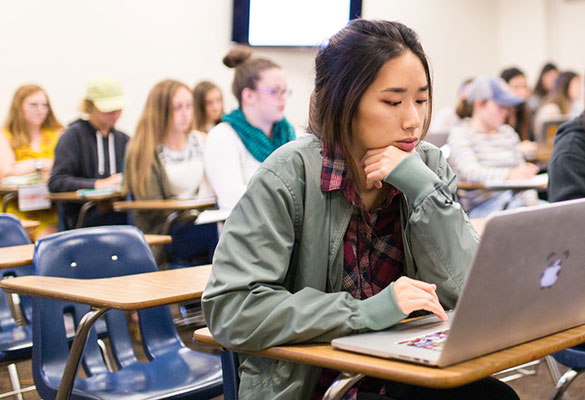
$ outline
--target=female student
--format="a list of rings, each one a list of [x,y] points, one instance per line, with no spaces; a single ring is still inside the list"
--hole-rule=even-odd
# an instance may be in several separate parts
[[[542,68],[532,94],[527,102],[532,114],[535,114],[538,110],[546,101],[559,75],[558,67],[552,63],[546,63]]]
[[[43,182],[48,180],[53,164],[53,153],[63,127],[54,114],[47,94],[40,86],[29,84],[18,88],[14,94],[8,115],[0,136],[0,178],[12,176],[20,176],[39,172]],[[37,220],[42,224],[32,233],[36,239],[55,232],[57,228],[57,218],[55,210],[51,210],[22,213],[11,204],[7,211],[20,217]]]
[[[511,109],[508,116],[507,124],[513,127],[519,135],[522,141],[534,141],[534,134],[531,125],[531,113],[526,102],[530,95],[525,74],[519,69],[515,67],[511,67],[502,71],[500,76],[508,85],[511,92],[523,100],[523,103],[516,106]],[[537,151],[535,147],[533,151]]]
[[[284,117],[284,111],[289,91],[285,74],[281,67],[270,60],[253,56],[249,49],[235,48],[228,53],[223,61],[226,66],[236,69],[232,89],[234,96],[238,99],[239,108],[224,116],[221,123],[209,132],[205,150],[205,167],[211,184],[216,194],[220,209],[231,210],[243,194],[250,179],[260,165],[276,148],[295,138],[294,129]]]
[[[436,147],[422,141],[430,120],[432,89],[428,61],[415,33],[398,22],[355,20],[331,38],[315,59],[316,79],[311,100],[309,134],[278,149],[263,163],[226,223],[215,255],[212,273],[202,299],[205,318],[215,339],[230,349],[251,351],[288,343],[323,342],[358,331],[386,329],[414,312],[424,310],[446,319],[443,309],[455,306],[479,239],[459,204],[454,200],[457,179]],[[319,398],[335,377],[333,371],[240,353],[240,398],[303,399]],[[349,392],[350,398],[385,398],[496,398],[517,398],[510,388],[491,378],[461,388],[440,391],[366,378]]]
[[[125,184],[137,200],[154,199],[191,199],[200,195],[207,196],[212,195],[205,178],[203,162],[203,150],[199,134],[193,130],[193,97],[189,88],[183,83],[172,80],[166,80],[155,84],[148,97],[134,135],[129,143],[126,157]],[[145,233],[161,233],[168,212],[143,211],[134,213],[136,225]]]
[[[201,132],[207,133],[215,126],[221,122],[221,117],[223,113],[223,97],[221,91],[214,83],[207,81],[201,81],[193,89],[195,123],[195,129]],[[206,138],[206,134],[201,136]]]
[[[582,110],[582,104],[578,101],[581,96],[581,80],[579,75],[571,71],[565,71],[560,74],[551,93],[547,101],[539,110],[534,119],[536,137],[544,139],[541,137],[546,134],[543,129],[544,124],[546,121],[558,119],[564,117],[568,119],[577,116]]]

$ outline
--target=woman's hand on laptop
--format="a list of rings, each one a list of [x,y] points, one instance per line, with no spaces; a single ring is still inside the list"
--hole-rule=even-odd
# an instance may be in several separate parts
[[[436,285],[413,279],[403,276],[394,282],[394,293],[399,307],[403,314],[408,315],[414,311],[423,310],[431,312],[444,321],[448,318],[436,294]]]

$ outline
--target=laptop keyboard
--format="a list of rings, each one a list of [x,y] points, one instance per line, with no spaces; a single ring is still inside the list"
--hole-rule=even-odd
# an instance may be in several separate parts
[[[405,345],[432,350],[438,351],[442,351],[449,329],[435,332],[418,337],[401,341],[396,344]]]

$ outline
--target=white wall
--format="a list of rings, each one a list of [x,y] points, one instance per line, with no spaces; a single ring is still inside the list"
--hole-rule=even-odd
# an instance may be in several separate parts
[[[217,82],[224,92],[227,111],[237,105],[230,90],[233,71],[223,66],[221,59],[231,47],[231,0],[59,0],[0,1],[0,52],[2,59],[0,81],[0,122],[4,119],[14,90],[23,83],[36,82],[48,91],[57,114],[64,123],[76,118],[78,104],[83,96],[86,81],[95,74],[106,73],[117,75],[123,82],[132,103],[124,112],[118,126],[131,135],[150,89],[157,81],[167,78],[179,79],[191,86],[203,78]],[[582,73],[585,67],[582,39],[585,35],[585,2],[561,0],[363,0],[363,16],[367,18],[382,18],[402,21],[417,31],[430,58],[435,82],[435,109],[454,102],[457,87],[464,78],[480,74],[498,74],[501,68],[515,64],[525,69],[530,78],[534,79],[543,62],[551,58],[562,68],[572,68]],[[309,96],[312,88],[314,49],[265,49],[255,51],[269,57],[284,67],[293,93],[285,114],[294,125],[306,125]]]

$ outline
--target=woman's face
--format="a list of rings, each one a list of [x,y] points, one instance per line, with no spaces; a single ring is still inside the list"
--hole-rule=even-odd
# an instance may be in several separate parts
[[[491,100],[477,101],[474,106],[473,119],[479,119],[486,133],[491,133],[495,132],[504,124],[509,113],[509,107],[500,104],[490,99]]]
[[[175,93],[172,99],[172,124],[169,131],[176,131],[184,133],[188,133],[191,127],[193,115],[193,99],[191,91],[184,87],[180,87]]]
[[[579,99],[581,95],[581,81],[580,77],[576,76],[570,81],[568,88],[568,95],[571,100],[571,101],[575,101]]]
[[[27,125],[32,126],[40,127],[43,123],[47,117],[49,112],[49,106],[47,98],[41,90],[30,95],[23,100],[22,105],[23,112],[25,121]]]
[[[205,108],[206,122],[209,124],[214,123],[220,119],[223,112],[223,101],[221,93],[218,88],[213,88],[207,92],[204,99],[205,103]]]
[[[409,50],[400,56],[386,62],[378,72],[376,78],[364,92],[352,121],[352,142],[354,149],[354,157],[359,160],[367,150],[386,147],[392,145],[406,151],[411,151],[419,141],[421,136],[428,105],[428,97],[429,89],[424,68],[420,60]]]
[[[512,93],[521,98],[525,100],[529,97],[529,93],[525,76],[523,75],[517,75],[509,80],[508,85]]]
[[[272,123],[278,122],[284,118],[284,111],[286,104],[288,93],[288,89],[286,76],[283,70],[279,68],[272,68],[262,71],[259,75],[259,80],[257,81],[251,106],[255,108],[257,113],[264,121]]]
[[[542,83],[544,88],[547,92],[551,90],[552,90],[553,87],[555,82],[559,75],[558,71],[554,69],[548,71],[542,75]]]

